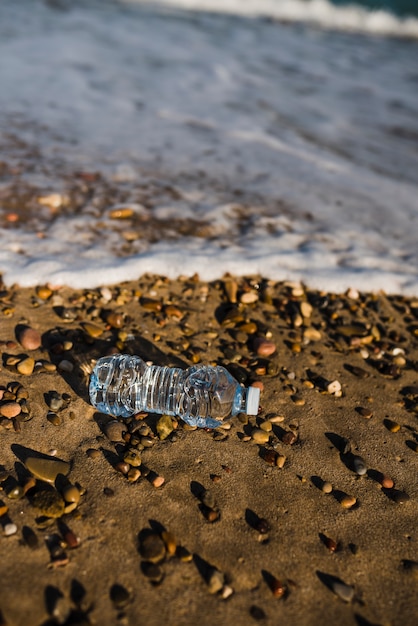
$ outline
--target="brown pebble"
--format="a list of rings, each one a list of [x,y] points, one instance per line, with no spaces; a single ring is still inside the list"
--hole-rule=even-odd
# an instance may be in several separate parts
[[[17,337],[19,342],[25,350],[34,350],[38,349],[41,345],[41,337],[40,333],[36,330],[27,326],[26,326],[18,330]]]
[[[283,468],[284,465],[286,461],[286,456],[281,454],[278,454],[276,460],[276,466],[279,468]]]
[[[97,338],[101,336],[103,334],[104,330],[104,329],[96,324],[94,324],[90,322],[83,322],[81,325],[83,329],[87,334],[88,335],[93,338]]]
[[[356,498],[354,496],[346,495],[345,494],[340,501],[341,506],[346,509],[351,509],[357,502]]]
[[[252,432],[251,437],[254,442],[258,444],[264,444],[268,442],[269,440],[270,434],[260,429],[254,429]]]
[[[17,402],[7,401],[0,405],[0,415],[1,415],[9,419],[12,419],[17,416],[21,413],[21,406]]]
[[[121,461],[121,462],[116,463],[114,467],[116,471],[117,471],[125,475],[127,475],[129,471],[130,467],[130,466],[128,463],[124,462]]]
[[[356,410],[361,416],[367,419],[369,419],[373,416],[373,412],[368,408],[362,407],[357,407]]]
[[[123,327],[124,323],[124,318],[123,314],[115,312],[110,312],[106,317],[106,321],[112,328],[119,329]]]
[[[255,351],[258,356],[268,357],[272,355],[276,352],[276,347],[275,343],[266,339],[262,337],[258,337],[254,339],[253,346]]]
[[[68,503],[78,503],[80,499],[80,493],[77,487],[74,485],[69,484],[63,489],[62,494],[64,498],[64,500]]]
[[[331,483],[327,481],[324,481],[321,488],[322,491],[327,494],[331,493],[333,488]]]
[[[286,431],[281,438],[282,442],[287,445],[292,445],[296,443],[298,439],[298,437],[296,433],[292,431]]]
[[[391,489],[394,487],[394,483],[393,479],[385,475],[382,475],[380,482],[383,488],[387,489]]]
[[[273,596],[277,598],[280,598],[284,597],[287,593],[287,585],[278,579],[277,578],[273,578],[273,579],[270,583],[271,590],[273,594]]]
[[[395,421],[389,419],[385,419],[384,422],[385,427],[391,432],[394,433],[399,432],[401,425]]]

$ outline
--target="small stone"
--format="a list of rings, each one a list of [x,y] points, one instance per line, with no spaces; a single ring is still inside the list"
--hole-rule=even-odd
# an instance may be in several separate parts
[[[59,370],[65,373],[71,373],[74,369],[74,364],[70,361],[66,359],[64,359],[59,362],[58,367]]]
[[[305,300],[300,303],[300,309],[301,315],[305,318],[310,318],[312,314],[313,310],[312,306],[309,302]]]
[[[16,368],[19,373],[26,376],[30,376],[33,372],[35,364],[35,360],[31,357],[27,357],[17,363]]]
[[[18,528],[16,524],[11,522],[9,522],[5,524],[3,528],[3,532],[6,537],[9,536],[11,536],[17,533]]]
[[[205,489],[200,497],[201,500],[203,504],[207,507],[212,509],[216,508],[216,502],[215,498],[213,494],[210,490]]]
[[[240,297],[240,302],[243,304],[252,304],[258,301],[259,300],[259,296],[256,292],[252,291],[247,291],[249,292],[244,292]]]
[[[304,330],[303,335],[304,340],[315,341],[320,341],[322,337],[321,332],[313,327],[309,327]]]
[[[129,463],[125,462],[119,462],[115,464],[114,469],[124,475],[127,475],[130,469],[130,467]]]
[[[86,452],[87,456],[92,459],[97,459],[102,456],[100,455],[102,454],[100,451],[100,450],[93,448],[89,448]]]
[[[224,574],[215,568],[213,568],[210,573],[207,580],[208,590],[210,594],[215,594],[219,592],[223,588],[225,580]]]
[[[373,412],[368,408],[362,407],[357,407],[356,410],[361,416],[367,419],[369,419],[373,416]]]
[[[11,401],[5,401],[0,406],[0,415],[1,415],[9,419],[13,419],[13,418],[18,416],[21,412],[21,407],[19,403]]]
[[[339,396],[342,390],[341,383],[337,380],[331,381],[333,382],[328,383],[327,388],[328,393],[334,395]]]
[[[177,548],[177,543],[175,538],[173,534],[167,531],[163,531],[161,536],[165,544],[168,555],[173,556],[176,554]]]
[[[136,482],[141,476],[141,471],[136,467],[131,467],[128,472],[127,475],[128,481],[134,483],[132,482]]]
[[[271,421],[267,420],[265,421],[263,421],[260,425],[260,429],[266,432],[270,433],[272,430],[272,425]]]
[[[354,507],[356,505],[357,501],[355,497],[350,495],[346,495],[344,496],[343,496],[340,502],[341,506],[346,509],[350,509]]]
[[[3,504],[4,503],[0,503],[0,518],[8,513],[9,509],[9,507],[8,506]]]
[[[131,448],[124,454],[123,459],[125,463],[127,463],[133,467],[138,467],[140,466],[142,461],[140,451],[134,448]]]
[[[166,557],[166,547],[164,542],[160,535],[152,531],[148,531],[146,532],[140,533],[140,537],[139,552],[142,558],[151,563],[159,563]]]
[[[251,434],[251,437],[254,442],[258,444],[264,444],[268,442],[270,437],[270,434],[260,429],[254,429]]]
[[[130,219],[134,216],[135,212],[133,208],[129,207],[118,207],[120,208],[116,208],[109,211],[109,215],[110,219],[119,220],[125,220]]]
[[[158,475],[152,479],[152,485],[156,488],[160,488],[165,482],[165,478],[162,476]]]
[[[399,432],[400,428],[401,428],[400,424],[395,421],[389,419],[385,419],[384,422],[385,427],[391,432],[394,433]]]
[[[337,580],[332,580],[330,583],[332,590],[339,598],[345,602],[349,603],[353,600],[354,596],[354,589],[353,587],[342,582]]]
[[[286,456],[281,454],[278,454],[276,460],[276,466],[281,469],[284,465],[286,461]]]
[[[88,335],[93,338],[97,338],[101,336],[103,334],[104,330],[102,327],[97,325],[90,322],[83,322],[81,325],[83,329],[87,334]]]
[[[263,518],[259,518],[256,523],[255,528],[260,534],[266,534],[270,531],[270,526],[267,520]]]
[[[64,488],[62,492],[64,499],[67,503],[78,503],[80,499],[80,492],[78,488],[74,485],[69,484],[69,485]]]
[[[384,489],[391,489],[394,487],[394,483],[393,479],[387,476],[382,474],[379,480],[379,481],[381,485]]]
[[[274,597],[279,598],[286,596],[287,592],[287,585],[278,579],[277,578],[273,578],[270,583],[270,587]]]
[[[36,293],[37,297],[41,299],[46,301],[47,300],[51,297],[53,292],[52,291],[48,286],[40,286],[36,288]]]
[[[52,424],[55,426],[57,426],[61,425],[62,421],[60,417],[55,413],[51,412],[49,412],[47,416],[47,420]]]
[[[27,326],[26,326],[18,330],[17,337],[19,342],[25,350],[34,350],[38,349],[41,345],[41,337],[40,333],[36,330]]]
[[[113,420],[109,422],[104,426],[104,433],[108,439],[112,442],[119,442],[124,441],[123,437],[125,433],[126,433],[128,429],[126,424],[117,420]]]
[[[328,494],[332,492],[333,488],[331,483],[327,481],[324,481],[321,488],[322,492]]]
[[[161,441],[166,439],[171,433],[174,429],[173,422],[171,416],[164,414],[158,421],[156,427],[157,432],[158,436]]]
[[[121,585],[116,583],[111,586],[110,592],[110,598],[112,602],[118,610],[122,609],[130,602],[131,598],[129,591]]]
[[[256,337],[253,343],[254,349],[257,355],[264,357],[268,357],[272,355],[276,352],[276,347],[275,343],[266,339],[261,337]]]
[[[325,537],[324,539],[324,543],[327,548],[331,553],[335,553],[337,550],[338,546],[337,542],[333,539],[329,537]]]
[[[30,457],[26,459],[25,464],[27,468],[35,477],[50,483],[54,483],[58,475],[62,474],[65,476],[70,472],[70,463],[53,458],[46,458]]]
[[[124,317],[122,313],[116,313],[118,312],[113,312],[108,313],[106,317],[106,322],[113,328],[117,329],[121,329],[124,325]]]
[[[157,564],[146,561],[141,564],[141,568],[145,576],[155,585],[160,584],[163,579],[164,575],[162,568]]]
[[[64,404],[64,400],[62,396],[56,391],[50,391],[47,397],[47,403],[52,412],[56,412],[60,410],[63,406]]]
[[[273,424],[275,424],[283,422],[285,418],[283,415],[273,414],[272,415],[268,415],[268,420]]]
[[[32,499],[32,503],[40,512],[43,516],[54,518],[60,518],[64,513],[65,505],[64,501],[58,492],[54,490],[43,490],[35,493]]]
[[[281,438],[282,442],[287,445],[292,445],[296,443],[298,439],[298,437],[296,433],[292,431],[286,431]]]
[[[387,490],[387,494],[390,499],[397,504],[403,504],[408,501],[409,501],[410,497],[406,492],[391,488],[393,489]]]
[[[353,456],[352,461],[353,467],[353,471],[360,476],[365,475],[367,472],[367,467],[363,459],[359,456]]]

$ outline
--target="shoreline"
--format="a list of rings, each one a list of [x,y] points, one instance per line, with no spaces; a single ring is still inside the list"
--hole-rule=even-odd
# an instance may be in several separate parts
[[[418,422],[418,298],[350,291],[346,295],[318,292],[299,284],[230,276],[206,284],[195,277],[173,280],[147,274],[135,281],[94,289],[2,287],[0,292],[1,410],[0,513],[3,573],[0,594],[0,609],[6,624],[173,624],[269,624],[312,625],[326,623],[414,625],[418,569],[417,500]],[[85,386],[91,361],[110,351],[138,354],[153,363],[186,367],[202,362],[225,365],[243,385],[256,384],[262,389],[258,418],[237,416],[215,431],[190,429],[180,421],[151,415],[117,421],[97,413],[86,401]],[[58,476],[47,482],[33,459],[51,459],[63,461]],[[3,414],[6,402],[19,405],[20,412],[12,418]]]

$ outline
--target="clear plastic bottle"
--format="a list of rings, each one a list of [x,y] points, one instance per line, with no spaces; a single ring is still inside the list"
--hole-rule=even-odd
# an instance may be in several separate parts
[[[239,384],[225,368],[199,365],[195,365],[185,370],[160,366],[148,366],[140,357],[118,354],[98,359],[90,378],[89,393],[91,402],[100,412],[123,417],[128,417],[138,412],[145,411],[178,416],[192,426],[216,428],[227,418],[241,412],[254,416],[258,413],[260,389],[253,387],[245,388]]]

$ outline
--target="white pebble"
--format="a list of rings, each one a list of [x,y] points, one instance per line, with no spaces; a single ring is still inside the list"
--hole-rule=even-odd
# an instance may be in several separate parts
[[[10,522],[10,523],[5,524],[4,528],[3,526],[4,535],[7,536],[15,535],[18,529],[16,524]]]

